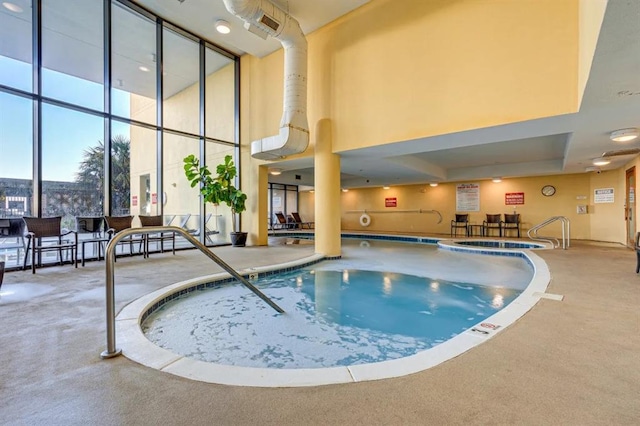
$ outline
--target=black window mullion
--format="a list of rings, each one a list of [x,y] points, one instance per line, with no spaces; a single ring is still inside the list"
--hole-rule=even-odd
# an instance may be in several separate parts
[[[33,101],[32,126],[32,184],[33,192],[32,209],[31,216],[42,217],[42,106],[41,97],[42,81],[41,75],[42,55],[42,0],[34,0],[32,4],[32,90],[36,96]]]
[[[103,212],[108,215],[113,215],[112,206],[112,159],[111,152],[112,146],[111,142],[112,138],[111,97],[111,81],[112,77],[111,54],[112,31],[111,24],[111,0],[103,0],[103,74],[104,110],[106,114],[104,121],[104,151],[103,206]]]

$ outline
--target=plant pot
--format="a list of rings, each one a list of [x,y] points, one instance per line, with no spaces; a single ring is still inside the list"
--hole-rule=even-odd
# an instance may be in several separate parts
[[[232,246],[237,247],[244,247],[246,243],[248,233],[246,232],[231,232],[230,234]]]

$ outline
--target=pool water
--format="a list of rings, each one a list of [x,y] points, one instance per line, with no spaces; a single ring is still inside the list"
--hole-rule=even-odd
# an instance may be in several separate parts
[[[285,310],[286,314],[277,314],[261,300],[238,284],[226,284],[214,289],[196,291],[173,300],[151,314],[142,325],[147,338],[163,348],[190,358],[219,364],[268,368],[318,368],[372,363],[406,357],[439,344],[482,321],[507,305],[521,293],[521,284],[510,286],[484,285],[450,281],[394,272],[352,269],[336,270],[326,266],[319,266],[262,278],[254,282],[263,292]]]

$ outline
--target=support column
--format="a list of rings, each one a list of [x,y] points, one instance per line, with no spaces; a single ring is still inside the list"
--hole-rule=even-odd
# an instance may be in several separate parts
[[[340,157],[332,152],[332,140],[331,121],[327,119],[322,119],[317,122],[315,134],[316,135],[314,164],[315,208],[315,252],[330,256],[341,256],[341,199],[340,176]]]

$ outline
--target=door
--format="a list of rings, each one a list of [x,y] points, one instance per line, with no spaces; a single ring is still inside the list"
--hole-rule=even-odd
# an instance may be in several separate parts
[[[625,215],[627,234],[627,241],[628,245],[632,246],[635,244],[636,224],[636,213],[635,190],[635,166],[626,171],[626,188],[625,211]]]

